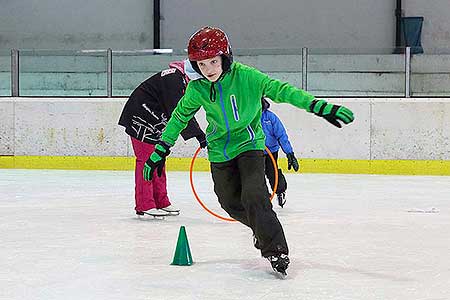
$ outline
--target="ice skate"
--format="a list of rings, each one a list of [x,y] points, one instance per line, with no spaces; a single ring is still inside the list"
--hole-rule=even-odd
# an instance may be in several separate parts
[[[279,206],[283,208],[284,204],[285,206],[286,201],[286,197],[285,192],[284,192],[277,194],[278,202]]]
[[[267,257],[273,269],[276,273],[278,275],[282,278],[285,278],[287,275],[286,271],[290,262],[289,257],[285,254],[277,254],[279,255],[274,255]]]
[[[180,209],[177,208],[172,205],[170,205],[168,206],[160,209],[163,211],[167,213],[172,216],[176,216],[180,214]]]
[[[165,211],[154,208],[153,208],[146,211],[136,211],[136,215],[139,217],[146,215],[148,215],[158,219],[164,219],[165,216],[169,216],[171,214]]]

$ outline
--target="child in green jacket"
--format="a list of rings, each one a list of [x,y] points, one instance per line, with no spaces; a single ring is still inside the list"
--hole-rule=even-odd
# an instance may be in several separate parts
[[[184,95],[173,112],[171,117],[154,152],[147,161],[144,168],[144,179],[151,180],[155,170],[161,170],[170,151],[170,147],[174,145],[181,131],[186,127],[188,122],[202,106],[205,111],[208,124],[206,131],[208,155],[216,195],[221,206],[230,216],[249,227],[253,231],[255,247],[260,249],[262,256],[268,258],[274,270],[285,276],[289,262],[287,242],[281,225],[273,210],[265,180],[264,161],[265,136],[261,126],[261,97],[266,96],[277,102],[286,102],[324,118],[337,127],[341,127],[340,121],[347,124],[353,121],[353,113],[345,107],[330,104],[323,100],[318,100],[312,95],[287,83],[276,80],[251,67],[233,61],[230,43],[226,35],[220,28],[204,27],[192,35],[188,44],[188,57],[193,68],[196,72],[197,79],[191,78]]]

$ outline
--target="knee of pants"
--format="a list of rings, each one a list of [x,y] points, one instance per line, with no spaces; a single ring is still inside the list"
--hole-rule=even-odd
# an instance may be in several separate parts
[[[250,191],[252,192],[244,193],[243,195],[246,206],[248,210],[252,210],[258,207],[263,207],[265,208],[270,207],[270,200],[269,202],[270,195],[266,192],[260,192]]]
[[[227,213],[232,214],[235,212],[240,212],[245,210],[245,209],[242,204],[231,204],[230,202],[222,201],[219,200],[219,203],[220,205]]]

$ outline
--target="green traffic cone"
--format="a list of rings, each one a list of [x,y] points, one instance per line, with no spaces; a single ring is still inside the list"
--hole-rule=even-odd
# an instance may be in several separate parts
[[[193,264],[193,262],[191,254],[187,237],[185,227],[181,225],[180,229],[177,242],[176,249],[173,260],[172,265],[188,266]]]

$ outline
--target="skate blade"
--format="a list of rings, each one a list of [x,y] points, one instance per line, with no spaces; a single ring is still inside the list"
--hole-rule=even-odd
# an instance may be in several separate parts
[[[178,212],[167,212],[168,214],[168,216],[176,216],[180,215],[180,211],[176,211]]]
[[[163,208],[159,209],[163,211],[166,213],[167,213],[168,216],[178,216],[180,214],[180,210],[173,210],[175,211],[166,210]]]
[[[274,270],[276,277],[280,278],[278,279],[284,279],[282,280],[286,279],[288,274],[285,272],[280,272],[276,270]]]
[[[166,216],[169,216],[169,214],[161,215],[152,214],[144,212],[144,215],[141,215],[137,217],[140,218],[147,216],[154,217],[152,218],[157,219],[164,220]]]
[[[138,220],[142,222],[154,222],[165,221],[165,218],[163,217],[158,217],[142,216],[138,216],[137,219]]]

